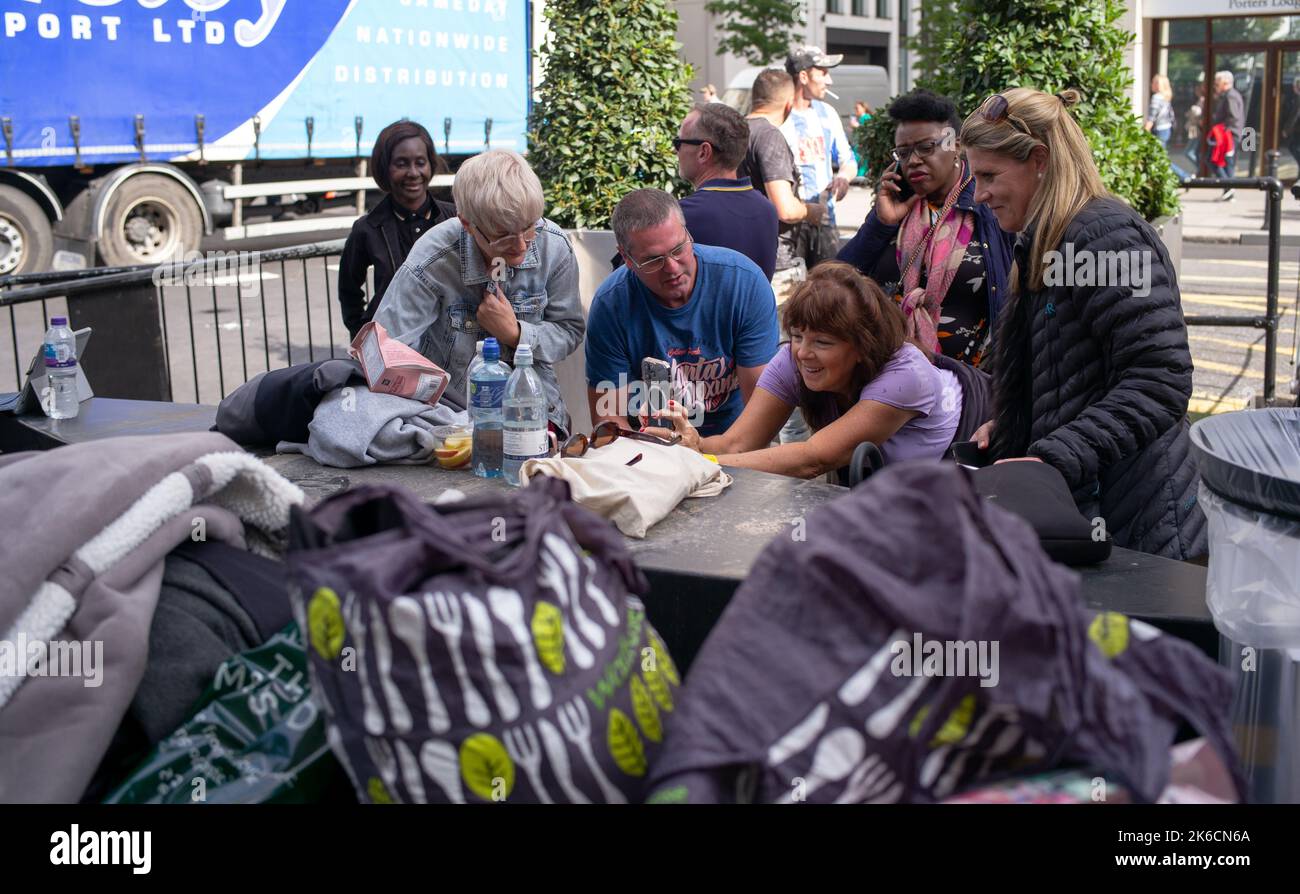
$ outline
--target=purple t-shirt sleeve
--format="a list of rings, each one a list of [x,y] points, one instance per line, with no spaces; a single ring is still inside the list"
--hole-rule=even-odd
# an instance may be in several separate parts
[[[758,380],[757,387],[761,388],[791,406],[797,406],[799,401],[798,372],[791,358],[789,344],[780,344],[775,354],[768,362]]]
[[[921,351],[910,343],[904,343],[876,377],[863,388],[860,395],[860,400],[873,400],[904,410],[917,411],[927,417],[933,411],[937,398],[934,375],[929,362]]]

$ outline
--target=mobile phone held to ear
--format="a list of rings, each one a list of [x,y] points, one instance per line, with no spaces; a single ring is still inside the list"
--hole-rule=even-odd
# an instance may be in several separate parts
[[[914,189],[902,170],[902,163],[897,161],[890,170],[899,176],[897,183],[899,190],[896,201],[905,202],[915,194]]]

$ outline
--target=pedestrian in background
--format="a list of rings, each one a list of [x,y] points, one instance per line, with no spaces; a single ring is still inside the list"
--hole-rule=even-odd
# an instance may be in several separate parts
[[[405,120],[385,126],[376,139],[370,162],[372,177],[385,196],[371,212],[354,223],[341,255],[338,276],[338,291],[342,320],[353,340],[364,324],[372,319],[390,282],[418,239],[432,227],[456,215],[455,204],[435,200],[429,187],[434,174],[445,165],[438,156],[430,133],[418,123]],[[374,293],[368,303],[364,289],[370,268],[374,270]]]
[[[1144,128],[1155,135],[1167,152],[1171,136],[1176,122],[1176,118],[1172,102],[1173,93],[1169,78],[1162,74],[1155,74],[1151,82],[1151,97],[1147,115],[1144,121]],[[1171,167],[1180,181],[1185,179],[1190,175],[1171,160]]]
[[[1210,162],[1217,178],[1224,179],[1234,176],[1236,152],[1241,143],[1245,122],[1244,101],[1242,95],[1235,87],[1235,75],[1229,70],[1217,72],[1215,79],[1216,102],[1211,122],[1211,129],[1220,124],[1231,138],[1226,145],[1226,151],[1215,153],[1223,158],[1222,163]],[[1220,197],[1220,201],[1231,201],[1235,196],[1235,191],[1228,187]]]
[[[860,100],[855,102],[854,107],[854,114],[850,125],[855,129],[864,125],[872,119],[873,113],[869,104],[864,101]],[[866,172],[861,172],[864,176]]]
[[[977,181],[976,200],[990,206],[1004,231],[1018,233],[1011,279],[1015,293],[1000,315],[992,364],[993,419],[975,434],[995,460],[1024,459],[1047,462],[1063,475],[1084,518],[1101,519],[1116,545],[1180,560],[1206,553],[1205,517],[1196,503],[1198,477],[1189,442],[1187,412],[1193,369],[1174,265],[1159,236],[1137,212],[1105,190],[1086,137],[1069,109],[1081,98],[1073,89],[1055,95],[1018,87],[992,96],[964,122],[960,138]],[[1065,252],[1071,258],[1135,257],[1140,271],[1075,286],[1073,273],[1058,266]]]
[[[701,96],[701,100],[706,103],[719,102],[718,94],[715,86],[710,83],[700,88],[699,92]]]
[[[677,156],[680,175],[692,184],[696,191],[679,201],[688,230],[697,244],[728,247],[752,259],[769,280],[774,275],[779,223],[776,210],[770,202],[752,188],[750,177],[739,177],[736,169],[743,162],[749,141],[749,125],[739,112],[721,103],[701,103],[685,117],[673,142]]]
[[[858,173],[858,165],[839,115],[823,98],[833,81],[829,70],[842,63],[843,55],[826,54],[817,46],[801,46],[792,50],[786,60],[786,69],[795,84],[794,105],[782,131],[790,145],[801,174],[800,190],[802,200],[827,204],[827,214],[819,226],[805,228],[799,253],[809,268],[821,261],[835,256],[839,249],[839,238],[835,223],[834,207],[847,193],[850,183]]]
[[[783,69],[766,69],[756,78],[751,90],[752,111],[748,117],[749,135],[747,151],[738,171],[738,175],[749,177],[753,188],[767,197],[774,207],[780,223],[775,262],[775,272],[772,281],[778,307],[782,304],[795,285],[806,277],[805,262],[798,252],[799,231],[802,226],[818,227],[824,218],[826,206],[818,202],[806,202],[799,198],[800,175],[788,142],[780,130],[793,108],[795,87],[792,80]]]

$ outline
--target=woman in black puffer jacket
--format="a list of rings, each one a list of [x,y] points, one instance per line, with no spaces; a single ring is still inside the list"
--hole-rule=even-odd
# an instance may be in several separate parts
[[[960,136],[976,179],[976,200],[989,205],[1004,230],[1018,233],[1012,278],[1016,296],[1001,316],[992,355],[994,418],[976,436],[998,460],[1023,459],[1046,461],[1063,474],[1086,518],[1102,518],[1116,545],[1181,560],[1206,553],[1205,518],[1196,503],[1197,473],[1189,448],[1186,412],[1192,388],[1192,364],[1175,271],[1160,238],[1138,214],[1105,191],[1084,135],[1068,109],[1080,99],[1073,89],[1054,95],[1019,87],[991,97],[966,120]]]

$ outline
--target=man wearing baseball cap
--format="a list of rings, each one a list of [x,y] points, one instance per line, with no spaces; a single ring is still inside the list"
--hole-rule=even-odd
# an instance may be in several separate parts
[[[790,115],[781,129],[789,144],[801,174],[800,197],[806,202],[824,202],[827,206],[827,213],[819,227],[805,227],[807,238],[801,240],[801,254],[809,268],[821,261],[835,256],[840,244],[834,216],[834,203],[846,195],[850,181],[858,174],[858,164],[838,114],[823,98],[832,82],[830,70],[842,63],[843,55],[826,54],[817,46],[800,46],[791,50],[786,61],[786,69],[795,84],[794,105]]]

